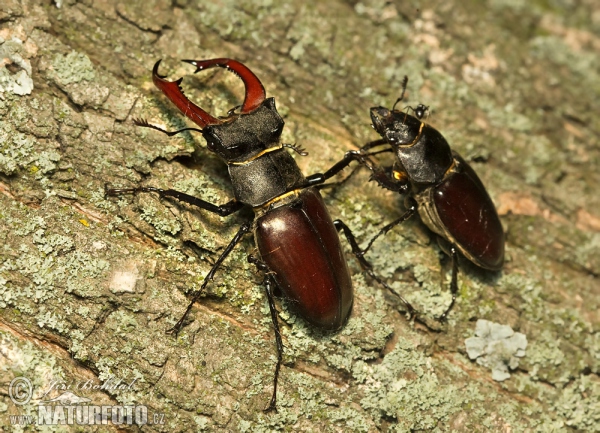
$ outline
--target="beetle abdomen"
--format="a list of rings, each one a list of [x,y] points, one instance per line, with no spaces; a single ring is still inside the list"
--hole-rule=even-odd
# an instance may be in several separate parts
[[[310,188],[300,192],[299,200],[290,205],[286,205],[268,212],[258,219],[256,229],[256,240],[262,260],[275,272],[274,276],[283,293],[293,304],[297,312],[310,323],[323,329],[331,330],[340,328],[346,321],[352,307],[353,295],[350,275],[343,253],[338,235],[319,192]]]
[[[475,172],[459,155],[454,152],[454,156],[458,163],[458,170],[432,189],[432,200],[434,204],[439,218],[446,230],[448,240],[456,245],[467,258],[479,266],[487,269],[498,270],[502,268],[504,257],[504,234],[502,226],[494,205],[486,190]]]

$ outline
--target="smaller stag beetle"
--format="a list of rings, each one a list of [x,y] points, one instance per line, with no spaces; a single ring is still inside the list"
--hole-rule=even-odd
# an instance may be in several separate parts
[[[353,292],[351,278],[337,232],[343,231],[361,265],[370,276],[386,287],[385,283],[378,278],[362,255],[355,239],[347,226],[340,220],[332,221],[319,191],[319,186],[342,169],[333,168],[325,172],[305,177],[286,148],[304,154],[300,149],[280,142],[284,121],[276,110],[274,98],[267,98],[263,85],[251,70],[236,60],[220,58],[200,61],[184,60],[197,67],[195,72],[216,67],[225,68],[239,76],[245,85],[245,99],[241,106],[229,111],[227,118],[215,118],[189,100],[180,88],[181,79],[170,83],[157,73],[160,61],[155,64],[152,75],[154,84],[190,119],[202,128],[185,128],[179,131],[169,132],[140,120],[135,121],[137,125],[155,129],[170,136],[188,130],[201,132],[207,143],[207,147],[226,162],[233,187],[234,199],[224,205],[216,205],[178,191],[153,187],[105,188],[108,196],[153,192],[164,198],[173,198],[221,216],[227,216],[246,206],[253,208],[256,217],[245,222],[213,265],[185,312],[172,331],[176,333],[180,330],[188,313],[223,262],[246,233],[253,232],[260,257],[249,256],[247,260],[264,273],[264,282],[277,343],[278,359],[274,374],[272,398],[266,411],[276,410],[277,381],[283,357],[283,347],[272,290],[276,285],[302,318],[319,329],[333,331],[342,327],[348,319],[353,303]]]
[[[457,292],[458,252],[479,267],[496,271],[502,269],[504,258],[504,232],[494,205],[485,188],[473,169],[459,154],[451,149],[447,141],[438,131],[422,121],[428,111],[428,107],[420,104],[415,108],[407,107],[414,112],[414,116],[394,108],[404,97],[408,80],[405,75],[403,82],[402,92],[391,110],[383,107],[372,107],[370,111],[373,127],[381,135],[382,139],[368,143],[358,151],[351,151],[335,166],[338,170],[356,159],[372,171],[372,179],[385,188],[407,195],[407,210],[401,217],[382,228],[370,241],[363,254],[369,249],[377,238],[417,213],[426,226],[437,235],[440,246],[445,253],[452,257],[451,302],[439,319],[444,321],[455,302]],[[370,156],[391,151],[395,156],[395,164],[390,168],[384,168],[372,162]],[[370,151],[379,146],[387,146],[376,151]]]

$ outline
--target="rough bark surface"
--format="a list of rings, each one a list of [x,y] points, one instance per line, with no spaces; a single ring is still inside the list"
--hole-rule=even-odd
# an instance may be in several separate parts
[[[0,424],[8,428],[14,415],[38,415],[38,403],[70,390],[96,405],[146,405],[150,424],[125,428],[149,431],[576,431],[600,431],[600,193],[600,11],[596,0],[540,2],[488,1],[243,1],[64,1],[4,0],[0,9],[0,272]],[[407,320],[398,298],[370,281],[348,253],[356,294],[351,321],[337,334],[320,334],[279,306],[286,361],[280,376],[279,413],[263,414],[271,393],[276,350],[261,277],[245,258],[255,248],[250,235],[231,255],[191,314],[190,321],[177,338],[164,334],[182,314],[188,299],[249,213],[223,218],[150,194],[106,200],[103,185],[172,187],[218,204],[230,200],[231,190],[224,165],[206,149],[200,135],[184,134],[175,139],[133,125],[132,118],[142,117],[172,129],[186,125],[181,115],[152,85],[150,71],[156,60],[163,58],[162,72],[175,79],[183,75],[186,94],[209,112],[222,115],[241,102],[241,83],[225,70],[191,75],[193,68],[177,60],[231,57],[244,62],[258,75],[286,120],[284,140],[305,147],[310,156],[296,158],[306,175],[325,170],[346,152],[376,138],[370,126],[368,108],[395,102],[404,75],[410,76],[407,104],[426,103],[432,110],[429,120],[477,171],[499,209],[507,235],[507,262],[502,272],[491,273],[461,261],[460,297],[446,325],[431,320],[448,304],[449,265],[427,229],[413,218],[376,243],[368,258],[378,273],[422,312],[429,326]],[[342,187],[324,194],[333,216],[346,222],[363,241],[403,211],[403,198],[368,183],[368,174],[360,171]],[[527,351],[506,381],[493,381],[491,370],[468,359],[464,340],[473,336],[477,318],[509,326],[527,337]],[[24,376],[32,382],[33,400],[19,407],[10,399],[10,382]],[[103,431],[123,428],[111,424],[95,428]],[[120,379],[127,389],[110,388]]]

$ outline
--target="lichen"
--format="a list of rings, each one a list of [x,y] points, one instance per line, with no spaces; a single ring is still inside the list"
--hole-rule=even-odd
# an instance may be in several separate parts
[[[525,357],[525,351],[527,347],[527,340],[524,334],[513,331],[511,327],[507,325],[503,325],[485,320],[481,319],[476,322],[475,337],[466,338],[465,343],[468,356],[471,360],[475,360],[480,365],[490,368],[492,371],[492,378],[497,381],[504,381],[510,377],[509,370],[515,370],[519,364],[519,358]]]
[[[0,99],[4,99],[4,93],[10,93],[21,96],[31,94],[34,87],[34,83],[32,77],[32,70],[30,61],[22,56],[24,50],[23,41],[13,35],[8,41],[0,36],[0,58],[4,59],[0,71]],[[15,73],[11,73],[5,65],[13,63],[21,69]]]
[[[64,56],[60,55],[56,55],[53,60],[53,64],[54,78],[59,84],[64,86],[75,83],[79,83],[82,81],[92,81],[96,76],[93,64],[87,55],[74,51],[72,51]]]

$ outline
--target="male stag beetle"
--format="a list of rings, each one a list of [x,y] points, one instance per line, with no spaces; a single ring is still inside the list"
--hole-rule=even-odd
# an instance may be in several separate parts
[[[276,285],[302,318],[319,329],[333,331],[343,326],[351,312],[353,297],[351,278],[337,231],[343,231],[360,263],[370,276],[385,285],[371,270],[348,227],[340,220],[332,221],[318,189],[319,185],[339,171],[333,170],[305,177],[285,147],[302,153],[297,147],[280,143],[284,122],[276,109],[274,98],[266,98],[265,89],[255,74],[243,64],[233,59],[220,58],[200,61],[183,60],[197,67],[195,72],[216,67],[225,68],[240,77],[245,86],[245,97],[239,111],[231,110],[226,118],[215,118],[189,100],[180,87],[181,79],[171,83],[158,74],[160,61],[155,64],[152,77],[155,85],[190,119],[203,129],[185,128],[179,131],[169,132],[140,120],[134,122],[140,126],[149,127],[170,135],[190,129],[201,132],[207,143],[207,148],[226,161],[234,192],[234,199],[224,205],[216,205],[178,191],[153,187],[107,188],[105,193],[110,196],[153,192],[164,198],[170,197],[224,217],[249,205],[254,211],[254,218],[244,223],[213,265],[185,312],[172,331],[179,332],[190,310],[225,259],[246,233],[253,231],[260,258],[248,256],[248,261],[264,272],[264,282],[277,343],[278,359],[274,374],[272,399],[266,411],[276,410],[277,382],[283,354],[283,347],[272,290]]]
[[[468,163],[456,152],[452,150],[443,136],[435,129],[422,121],[428,112],[428,107],[420,104],[415,108],[408,107],[415,115],[394,109],[396,105],[403,100],[408,80],[405,75],[402,86],[402,92],[391,110],[383,107],[372,107],[370,111],[373,127],[383,138],[369,143],[357,151],[348,152],[343,160],[334,166],[338,170],[356,159],[372,171],[372,178],[382,187],[407,195],[407,210],[401,217],[385,226],[370,241],[363,254],[370,248],[375,240],[395,226],[407,220],[417,212],[426,226],[436,234],[441,248],[446,254],[452,257],[451,302],[439,319],[444,321],[455,302],[457,292],[458,252],[479,267],[496,271],[502,269],[504,258],[504,232],[494,205],[481,181]],[[396,156],[392,168],[384,168],[373,163],[370,156],[391,151]],[[382,149],[371,151],[379,146],[386,146]]]

